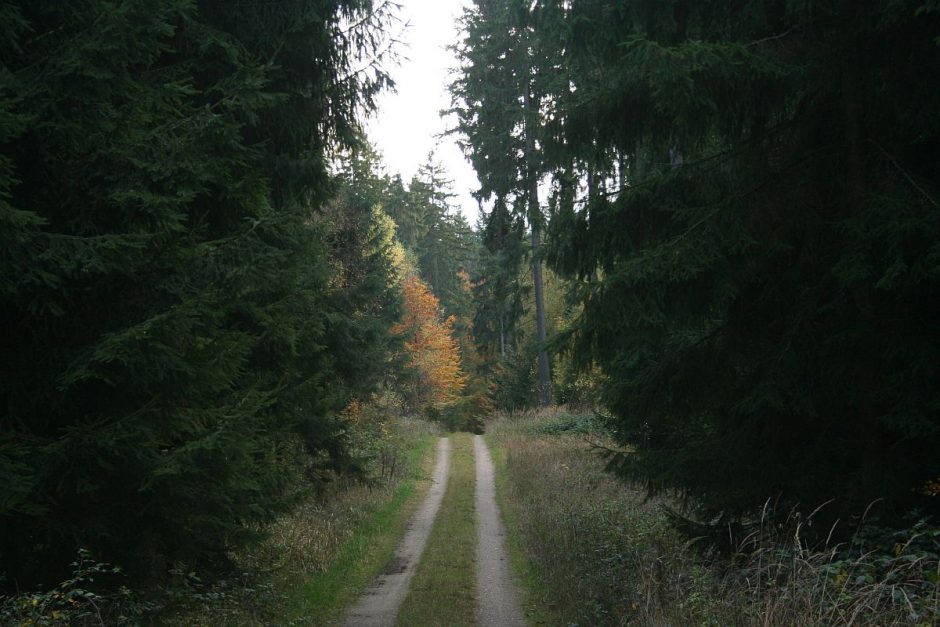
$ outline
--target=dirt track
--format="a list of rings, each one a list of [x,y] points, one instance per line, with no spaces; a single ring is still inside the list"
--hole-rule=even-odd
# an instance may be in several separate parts
[[[477,535],[476,568],[476,593],[477,603],[476,622],[484,627],[520,627],[526,625],[510,575],[505,531],[495,499],[494,465],[482,436],[474,436],[475,478],[475,502]],[[449,470],[450,440],[443,437],[439,442],[437,452],[437,463],[429,493],[412,520],[392,562],[364,593],[348,613],[344,624],[348,627],[395,626],[399,609],[408,591],[409,584],[422,555],[446,489]]]
[[[356,604],[349,610],[344,624],[349,627],[394,626],[400,606],[408,590],[408,585],[423,552],[446,489],[450,456],[450,439],[442,438],[438,441],[436,466],[432,479],[432,485],[423,503],[410,522],[404,537],[396,552],[393,560],[361,596]]]
[[[506,534],[495,498],[495,478],[494,467],[487,447],[482,437],[478,435],[474,439],[476,474],[477,555],[476,566],[478,601],[478,623],[484,627],[506,627],[525,626],[525,622],[510,575],[508,556],[506,548]]]

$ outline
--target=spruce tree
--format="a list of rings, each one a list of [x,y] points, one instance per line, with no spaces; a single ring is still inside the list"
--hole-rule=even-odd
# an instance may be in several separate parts
[[[458,77],[452,84],[453,111],[459,120],[457,130],[464,138],[467,154],[481,182],[479,197],[506,200],[526,221],[529,228],[534,298],[538,337],[536,398],[541,406],[550,405],[552,398],[543,291],[541,234],[545,226],[543,208],[539,198],[539,184],[545,172],[542,106],[557,87],[555,78],[558,49],[555,40],[547,35],[554,31],[547,25],[556,24],[561,4],[479,0],[466,10],[462,20],[465,36],[455,48],[461,65]]]
[[[427,231],[416,243],[414,249],[422,275],[428,282],[447,314],[462,320],[472,316],[472,304],[464,288],[461,273],[475,272],[479,244],[478,237],[453,202],[452,184],[433,153],[421,167],[409,186],[409,199],[415,211],[423,213]]]
[[[292,503],[302,471],[343,464],[344,425],[334,415],[361,382],[359,354],[329,350],[370,312],[363,293],[349,311],[330,283],[331,244],[312,216],[333,192],[325,159],[331,147],[355,141],[358,114],[387,82],[381,72],[355,70],[374,45],[388,6],[356,1],[296,0],[274,4],[184,0],[89,1],[64,3],[1,2],[0,93],[0,260],[2,281],[0,359],[0,562],[10,584],[58,578],[81,546],[142,576],[159,577],[173,560],[216,560]],[[360,328],[353,341],[372,346],[368,331]]]
[[[577,354],[598,360],[607,375],[606,399],[616,418],[617,434],[637,450],[615,459],[615,468],[657,490],[678,489],[710,514],[743,515],[771,497],[781,507],[812,507],[833,498],[824,515],[860,514],[876,498],[888,516],[916,507],[936,510],[936,503],[922,494],[923,483],[940,474],[940,419],[936,381],[940,342],[937,332],[940,132],[935,114],[940,100],[940,21],[933,5],[918,1],[665,3],[641,0],[622,3],[574,0],[568,8],[565,70],[573,88],[559,95],[553,127],[557,150],[586,163],[601,150],[620,159],[622,187],[561,213],[552,228],[553,266],[573,276],[601,278],[583,285],[585,309],[577,329]]]
[[[518,332],[516,326],[523,311],[522,300],[526,290],[519,280],[520,268],[525,253],[524,244],[524,223],[512,214],[503,199],[497,198],[492,209],[481,217],[482,244],[483,248],[479,274],[474,282],[474,298],[477,305],[474,320],[474,333],[479,350],[491,360],[496,357],[505,358],[514,356]]]

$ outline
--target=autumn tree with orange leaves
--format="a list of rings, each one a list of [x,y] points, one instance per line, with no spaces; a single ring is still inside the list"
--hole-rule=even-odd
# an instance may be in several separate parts
[[[454,332],[455,317],[442,318],[439,300],[418,276],[411,274],[403,280],[404,313],[400,322],[393,327],[393,332],[402,337],[405,350],[416,375],[411,391],[411,403],[417,407],[441,406],[458,400],[466,382],[466,377],[461,369],[460,346]]]

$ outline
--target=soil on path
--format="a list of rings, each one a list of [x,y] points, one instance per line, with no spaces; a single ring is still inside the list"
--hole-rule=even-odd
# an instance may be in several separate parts
[[[393,559],[349,611],[344,624],[348,627],[394,626],[399,608],[408,590],[409,583],[423,552],[447,486],[450,456],[450,439],[442,438],[438,442],[436,467],[432,477],[432,485],[423,503],[412,519]]]
[[[477,533],[476,563],[477,623],[484,627],[524,627],[526,624],[510,574],[505,530],[495,498],[495,474],[493,462],[482,436],[474,436],[476,529]],[[447,486],[450,455],[450,439],[442,438],[438,444],[437,463],[431,488],[421,507],[415,515],[392,561],[349,611],[344,624],[348,627],[395,626],[399,609],[408,591],[409,584],[422,555]]]
[[[476,435],[474,439],[476,474],[477,554],[476,566],[479,624],[485,627],[524,627],[526,624],[510,574],[508,555],[506,547],[506,534],[495,498],[494,466],[483,437]]]

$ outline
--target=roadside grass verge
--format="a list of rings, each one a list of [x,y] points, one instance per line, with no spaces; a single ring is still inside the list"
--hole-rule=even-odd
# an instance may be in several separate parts
[[[337,480],[327,494],[309,500],[270,527],[264,542],[233,557],[234,562],[245,571],[246,580],[236,583],[221,582],[204,589],[197,582],[185,582],[184,588],[173,591],[166,607],[151,624],[196,625],[323,625],[335,623],[342,613],[391,559],[411,517],[429,486],[434,462],[434,444],[437,439],[437,428],[426,421],[404,417],[391,419],[384,426],[396,459],[393,465],[386,454],[377,457],[377,464],[396,469],[370,484],[347,479]]]
[[[475,562],[476,546],[475,498],[475,464],[473,454],[473,434],[458,433],[451,436],[452,444],[450,476],[445,494],[427,545],[411,582],[409,591],[399,612],[398,624],[405,626],[475,626],[476,596]]]
[[[593,430],[591,417],[579,417],[557,409],[495,419],[486,433],[497,465],[497,497],[508,529],[510,556],[524,594],[527,617],[532,625],[814,625],[829,624],[930,626],[940,624],[940,563],[937,556],[940,531],[919,522],[904,533],[885,532],[869,525],[866,533],[878,541],[862,539],[857,545],[808,549],[798,535],[803,519],[785,528],[752,535],[731,559],[709,553],[672,529],[663,506],[678,507],[662,499],[647,499],[644,491],[620,481],[604,471],[605,462],[589,443],[607,444],[602,433]]]
[[[302,519],[291,517],[278,544],[296,567],[288,570],[278,585],[286,594],[283,619],[304,624],[327,624],[356,599],[360,593],[392,558],[409,520],[427,490],[434,462],[433,447],[436,438],[424,433],[406,453],[403,465],[406,474],[401,480],[389,482],[377,489],[359,485],[347,490],[321,507],[313,507],[299,513]]]
[[[506,472],[507,450],[490,447],[495,470],[496,498],[506,532],[506,544],[511,566],[510,570],[511,576],[520,594],[520,602],[526,621],[529,625],[551,625],[556,623],[560,615],[551,599],[543,577],[534,561],[529,558],[526,544],[527,538],[523,532],[521,515],[512,504],[507,502],[506,495],[508,478]]]

